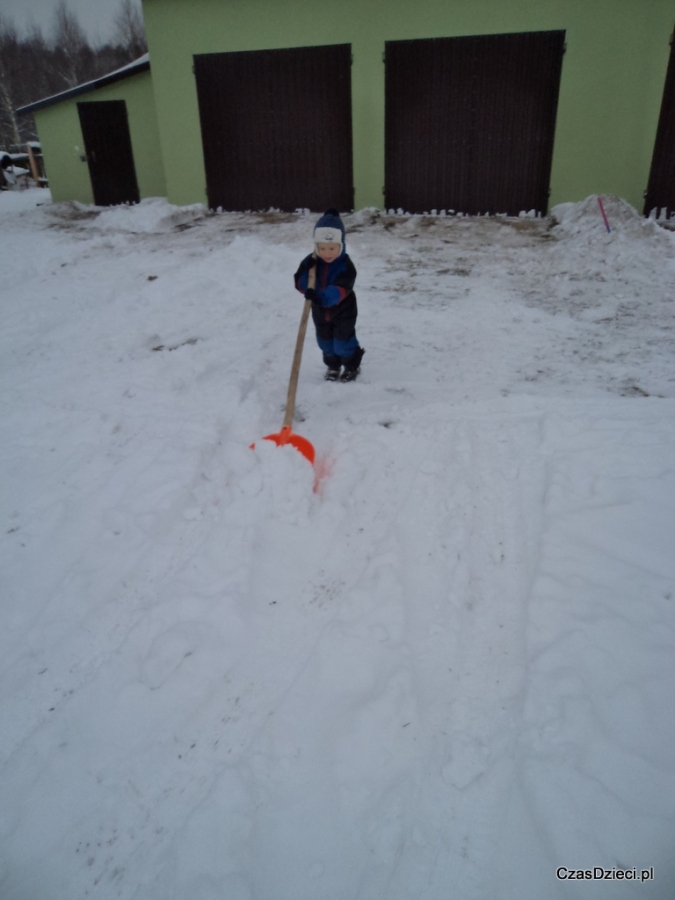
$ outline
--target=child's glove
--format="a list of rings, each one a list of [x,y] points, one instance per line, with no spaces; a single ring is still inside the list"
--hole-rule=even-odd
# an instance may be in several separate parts
[[[308,288],[305,292],[304,296],[306,300],[310,300],[311,302],[316,303],[320,302],[320,299],[317,290],[313,288]]]

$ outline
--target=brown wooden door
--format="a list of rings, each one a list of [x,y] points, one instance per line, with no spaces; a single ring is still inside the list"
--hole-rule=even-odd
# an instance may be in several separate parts
[[[82,102],[77,105],[95,204],[101,206],[139,202],[139,196],[125,101],[108,101]]]
[[[644,214],[648,215],[655,209],[659,215],[664,209],[668,217],[675,215],[675,44],[671,44],[671,50],[656,138],[645,202]]]
[[[351,97],[351,45],[196,55],[194,59],[209,207],[231,210],[256,210],[274,208],[291,211],[300,208],[322,211],[331,205],[345,211],[353,208]]]
[[[565,32],[556,31],[386,42],[385,179],[385,206],[412,212],[446,209],[469,214],[504,213],[515,215],[524,210],[546,213]]]

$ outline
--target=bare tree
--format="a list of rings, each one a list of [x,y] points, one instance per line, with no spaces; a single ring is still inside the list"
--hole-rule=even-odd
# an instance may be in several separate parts
[[[20,139],[18,124],[14,109],[14,103],[12,85],[10,78],[9,66],[14,62],[19,44],[17,34],[13,25],[0,17],[0,144],[7,146],[18,144]]]
[[[13,108],[8,78],[1,57],[0,59],[0,144],[6,146],[12,146],[20,143],[20,136],[17,118]]]
[[[85,80],[89,73],[86,71],[88,58],[92,53],[85,34],[76,16],[70,9],[66,0],[59,0],[54,13],[54,39],[55,61],[59,72],[68,87],[73,87]]]
[[[138,58],[148,51],[141,7],[133,0],[121,0],[118,12],[114,21],[115,30],[114,39],[124,52],[130,62]]]
[[[24,36],[19,36],[12,22],[0,14],[0,147],[7,149],[13,145],[20,145],[37,138],[34,116],[29,113],[16,114],[15,110],[111,72],[146,53],[146,46],[143,22],[138,0],[122,0],[115,24],[115,31],[105,44],[92,48],[77,17],[69,8],[67,0],[58,0],[48,41],[38,26],[32,23]]]
[[[37,24],[31,23],[28,29],[26,37],[21,42],[22,53],[20,66],[21,72],[16,99],[19,105],[43,98],[58,91],[61,85],[50,78],[50,73],[47,61],[50,56],[50,50],[41,30]]]

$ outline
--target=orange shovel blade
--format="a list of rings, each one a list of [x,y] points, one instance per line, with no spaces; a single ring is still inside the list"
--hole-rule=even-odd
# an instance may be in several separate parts
[[[273,441],[279,446],[289,444],[296,448],[311,464],[314,464],[315,456],[315,450],[312,444],[305,438],[293,432],[289,426],[286,426],[278,433],[268,435],[263,439]]]

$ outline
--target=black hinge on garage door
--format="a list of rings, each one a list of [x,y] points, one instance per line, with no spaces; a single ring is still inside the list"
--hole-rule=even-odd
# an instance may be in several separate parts
[[[196,55],[194,59],[209,207],[231,210],[292,209],[305,208],[322,211],[330,205],[346,211],[353,208],[352,126],[351,119],[351,45],[342,45]]]
[[[565,36],[565,31],[552,31],[386,42],[385,177],[385,206],[415,212],[445,209],[471,214],[502,213],[516,215],[523,210],[544,213],[547,208],[557,106]]]
[[[671,42],[671,50],[653,155],[644,209],[644,214],[649,215],[655,208],[659,213],[664,209],[668,217],[675,215],[675,42]]]
[[[139,202],[139,196],[125,101],[110,101],[82,102],[77,105],[95,204],[102,206]]]

